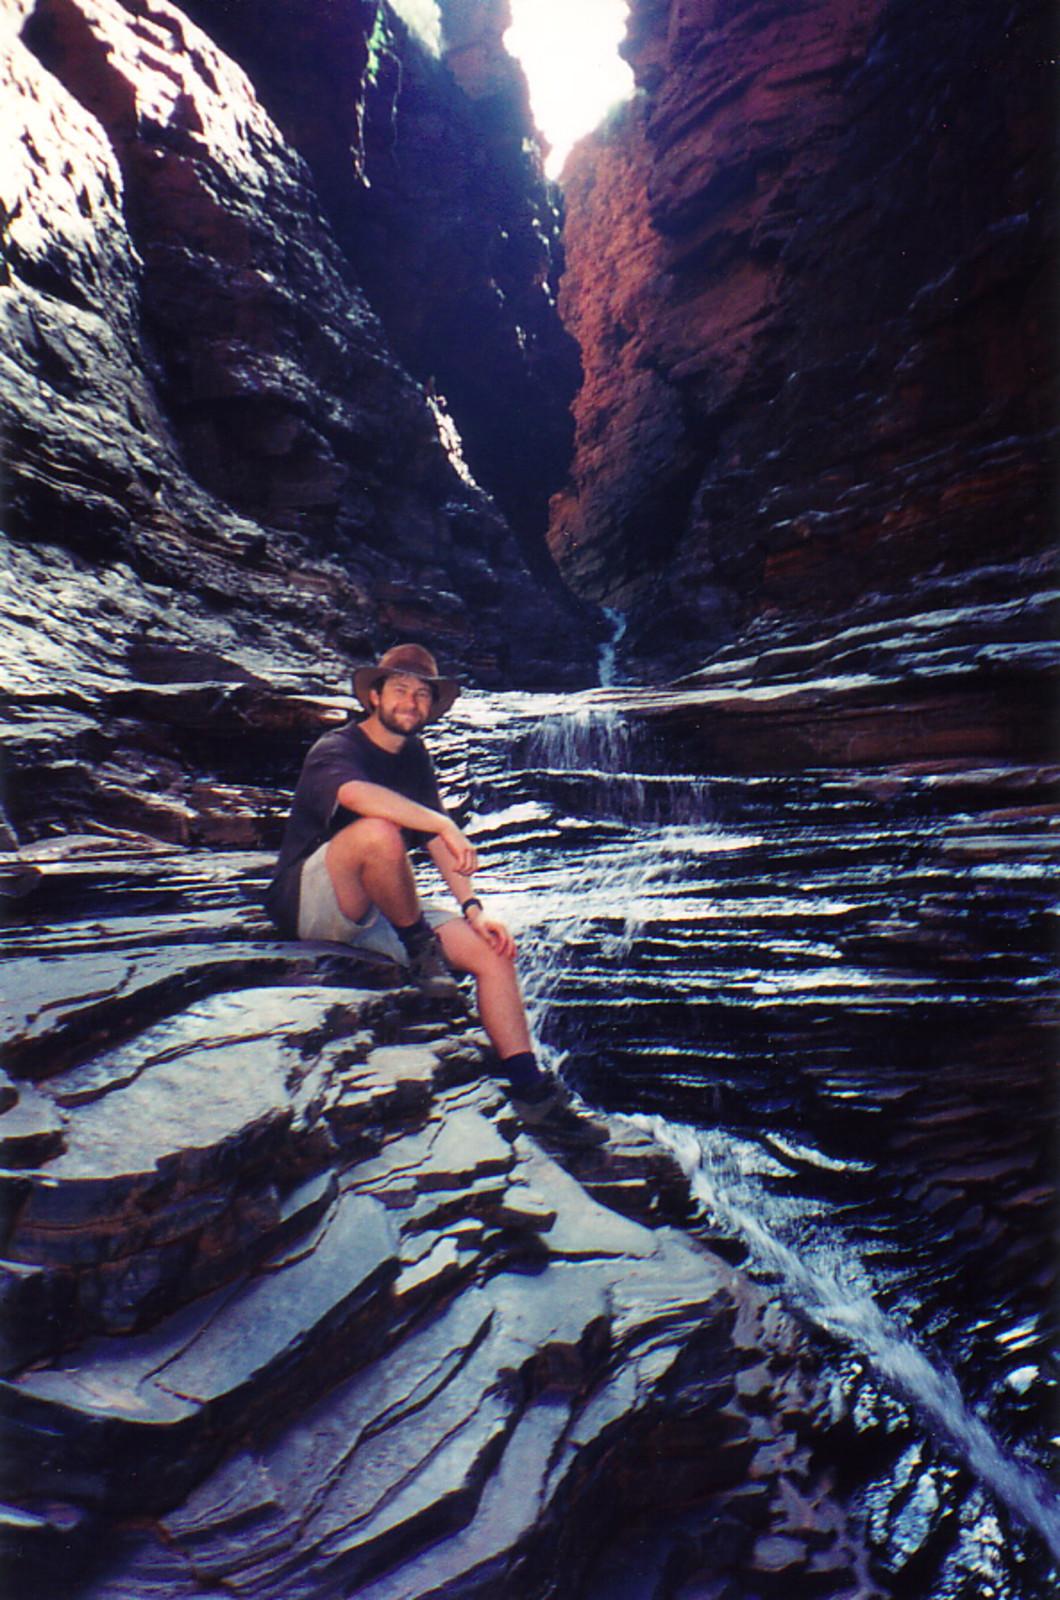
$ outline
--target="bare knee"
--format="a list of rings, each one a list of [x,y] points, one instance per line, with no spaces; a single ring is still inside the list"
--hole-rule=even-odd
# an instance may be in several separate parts
[[[472,969],[477,977],[490,981],[506,982],[514,977],[514,963],[507,958],[498,954],[488,947],[481,954],[475,951],[476,966]]]
[[[347,825],[334,836],[329,846],[328,856],[329,866],[333,864],[358,867],[368,861],[399,861],[407,854],[401,828],[383,818],[365,817]]]
[[[517,982],[514,960],[495,951],[462,920],[454,919],[442,924],[438,931],[449,960],[458,970],[471,973],[476,979],[497,985],[515,986]]]
[[[396,859],[402,857],[407,853],[403,834],[397,825],[383,818],[361,818],[358,823],[352,825],[360,830],[365,849],[372,854]]]

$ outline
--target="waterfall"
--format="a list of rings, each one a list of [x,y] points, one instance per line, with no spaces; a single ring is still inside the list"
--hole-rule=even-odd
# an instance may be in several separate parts
[[[534,768],[563,803],[596,816],[630,824],[706,826],[711,816],[711,787],[709,781],[698,776],[647,771],[645,735],[636,736],[627,719],[611,705],[587,697],[543,717],[528,738],[521,759],[527,768]]]
[[[594,854],[565,884],[566,913],[530,929],[520,940],[522,986],[533,1033],[540,1040],[556,988],[568,965],[571,947],[593,939],[600,959],[618,963],[628,954],[646,918],[652,885],[665,876],[668,862],[644,848]],[[544,1052],[554,1068],[561,1066],[563,1058],[555,1056],[545,1045]]]
[[[632,828],[615,847],[604,846],[584,858],[563,883],[566,912],[530,930],[522,942],[522,981],[532,1023],[538,1035],[557,985],[567,964],[569,948],[593,938],[601,958],[617,965],[630,949],[649,912],[653,889],[673,874],[675,855],[682,854],[688,831],[702,832],[709,807],[709,793],[705,781],[652,776],[637,771],[638,753],[629,721],[611,705],[586,699],[572,701],[542,717],[525,742],[520,761],[561,800],[593,818],[620,822]],[[601,680],[614,669],[614,650],[625,628],[625,614],[609,612],[616,626],[601,659]],[[682,819],[677,825],[657,826],[660,816]]]
[[[629,726],[613,709],[584,701],[561,713],[548,716],[539,723],[529,739],[526,754],[527,764],[573,773],[593,773],[610,782],[629,779],[632,760],[632,741]]]
[[[615,608],[603,607],[603,613],[611,625],[611,635],[601,648],[599,667],[599,682],[602,687],[613,687],[617,681],[617,656],[618,648],[625,634],[628,623],[628,614]]]
[[[700,776],[680,770],[682,745],[667,746],[652,692],[624,691],[622,713],[606,687],[574,695],[467,697],[463,714],[474,739],[474,830],[483,857],[482,888],[518,937],[520,972],[541,1054],[590,1099],[637,1119],[683,1158],[697,1200],[738,1233],[789,1303],[857,1357],[882,1390],[891,1390],[982,1486],[981,1511],[954,1516],[958,1476],[923,1479],[960,1544],[961,1569],[994,1581],[976,1562],[977,1539],[994,1551],[1006,1600],[1029,1600],[1041,1551],[1022,1551],[1020,1530],[999,1550],[996,1512],[1006,1507],[1060,1559],[1060,1508],[1044,1473],[1049,1441],[1037,1407],[1049,1405],[1048,1320],[1030,1281],[1009,1302],[987,1287],[1009,1249],[1032,1251],[1034,1118],[1010,1114],[984,1038],[959,1029],[984,995],[996,1007],[1010,977],[966,964],[953,975],[874,955],[894,929],[915,928],[920,896],[959,922],[973,894],[977,919],[998,882],[996,914],[1012,922],[1008,895],[1033,917],[1053,896],[1047,871],[1020,865],[1014,890],[998,868],[974,875],[924,828],[926,791],[904,810],[858,775]],[[990,1206],[990,1226],[950,1247],[946,1224],[917,1197],[933,1172],[934,1145],[925,1146],[926,1172],[904,1161],[910,1138],[944,1140],[953,1110],[970,1106],[979,1122],[1004,1134],[1003,1150],[984,1151],[984,1178],[965,1203]],[[902,1517],[906,1482],[884,1465],[875,1490]],[[886,1169],[864,1143],[883,1123],[897,1136]],[[928,1350],[894,1305],[918,1303],[934,1343]],[[1028,1098],[1036,1081],[1022,1051],[1007,1067]],[[939,1575],[920,1600],[950,1600],[950,1577]],[[1033,956],[1028,969],[1012,966],[1016,990],[1039,983]],[[1000,1193],[986,1169],[1001,1164],[1013,1187]],[[939,1076],[909,1064],[937,1058],[948,1068]],[[982,1252],[984,1287],[965,1276]],[[614,676],[613,657],[605,646],[601,675]]]
[[[564,808],[566,824],[593,835],[595,848],[582,847],[575,865],[559,869],[558,895],[548,895],[548,915],[520,932],[520,972],[531,1023],[538,1039],[575,947],[591,946],[598,961],[619,968],[687,854],[712,848],[740,849],[747,840],[734,834],[723,839],[709,824],[710,795],[705,779],[639,771],[641,753],[628,720],[612,706],[586,696],[551,705],[516,750],[513,761]],[[626,618],[616,611],[612,648],[621,636]],[[563,1063],[545,1044],[542,1051],[554,1067]],[[621,828],[600,834],[598,823],[621,824]],[[540,866],[537,875],[538,902],[542,886]]]
[[[951,1370],[931,1361],[861,1286],[850,1289],[851,1267],[842,1276],[820,1261],[812,1261],[784,1244],[759,1217],[731,1201],[713,1173],[702,1139],[690,1128],[673,1125],[658,1117],[630,1118],[673,1152],[688,1175],[695,1199],[743,1238],[758,1263],[779,1280],[787,1297],[822,1330],[862,1354],[883,1382],[924,1416],[978,1478],[1000,1500],[1043,1536],[1054,1556],[1060,1561],[1060,1498],[1041,1475],[1011,1459],[985,1422],[970,1409]]]

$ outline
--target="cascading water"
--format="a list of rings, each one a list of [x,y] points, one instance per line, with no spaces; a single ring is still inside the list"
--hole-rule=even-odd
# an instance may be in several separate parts
[[[890,1390],[921,1416],[920,1465],[911,1468],[915,1423],[902,1424],[903,1450],[865,1495],[884,1561],[901,1580],[912,1548],[922,1600],[978,1595],[1027,1600],[1053,1590],[1046,1555],[1019,1530],[1025,1524],[1060,1559],[1060,1506],[1044,1475],[1052,1416],[1046,1317],[1034,1287],[1043,1270],[1018,1227],[1037,1217],[1034,1136],[1012,1100],[1031,1093],[1027,1051],[1004,1054],[1010,1015],[1043,980],[1032,956],[1011,978],[979,963],[946,987],[914,970],[872,964],[872,929],[910,903],[999,896],[996,915],[1029,922],[1045,886],[1028,875],[970,877],[925,847],[925,805],[878,804],[839,778],[736,780],[683,774],[635,721],[623,721],[600,690],[576,697],[470,697],[458,704],[471,750],[472,830],[483,862],[478,881],[517,934],[525,989],[542,1048],[592,1101],[643,1121],[684,1160],[706,1227],[737,1241],[838,1350],[856,1360],[866,1392]],[[977,1483],[1017,1518],[1005,1529]],[[955,1208],[968,1191],[969,1215]]]
[[[861,1353],[891,1390],[910,1402],[968,1465],[987,1488],[1042,1536],[1060,1563],[1060,1498],[1040,1473],[1011,1460],[990,1428],[969,1407],[952,1372],[922,1351],[904,1328],[883,1313],[869,1289],[863,1264],[845,1250],[839,1275],[822,1251],[804,1255],[784,1244],[758,1215],[733,1202],[723,1179],[712,1171],[709,1150],[691,1129],[675,1127],[659,1117],[633,1119],[677,1155],[689,1177],[695,1198],[746,1241],[755,1260],[776,1278],[789,1300],[821,1329]]]
[[[599,669],[599,681],[602,687],[613,686],[617,680],[618,651],[626,632],[628,621],[628,614],[614,608],[604,607],[604,614],[611,627],[611,634],[601,650]]]

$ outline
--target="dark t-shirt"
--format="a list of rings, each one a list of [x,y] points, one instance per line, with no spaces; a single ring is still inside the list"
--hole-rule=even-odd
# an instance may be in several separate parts
[[[408,738],[400,750],[394,754],[379,747],[365,735],[358,722],[324,734],[309,750],[296,788],[275,872],[265,898],[266,910],[286,937],[296,937],[301,866],[319,845],[355,819],[356,814],[337,804],[337,793],[344,783],[357,780],[381,785],[433,810],[443,810],[430,755],[418,737]],[[432,835],[402,829],[409,846],[426,842]]]

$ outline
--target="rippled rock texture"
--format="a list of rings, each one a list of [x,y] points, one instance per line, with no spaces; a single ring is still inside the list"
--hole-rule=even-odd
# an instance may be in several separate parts
[[[553,680],[570,667],[570,610],[532,579],[508,525],[463,468],[451,421],[402,364],[323,211],[312,173],[268,115],[244,73],[179,11],[164,2],[123,6],[115,0],[22,0],[4,14],[4,91],[14,132],[5,182],[4,354],[2,371],[7,527],[34,547],[38,580],[72,559],[133,570],[137,581],[179,591],[169,642],[218,648],[192,616],[197,605],[226,616],[247,638],[263,626],[294,667],[368,656],[397,636],[421,636],[485,682],[518,673]],[[349,45],[371,18],[352,1],[326,15]],[[353,164],[348,126],[334,131]]]
[[[879,597],[898,597],[906,611],[929,608],[920,585],[958,576],[988,595],[994,569],[1047,549],[1051,436],[1050,96],[1051,16],[1037,0],[983,9],[888,0],[798,6],[633,0],[626,52],[636,72],[640,96],[576,154],[564,178],[568,210],[565,315],[584,348],[586,382],[577,403],[578,441],[572,488],[555,503],[551,540],[562,569],[583,592],[631,610],[627,653],[648,676],[664,661],[689,667],[749,618],[868,620]],[[1039,575],[1024,571],[1014,593],[1035,593]]]
[[[848,1380],[741,1269],[738,1241],[707,1236],[673,1159],[616,1116],[609,1145],[590,1160],[527,1136],[495,1086],[483,1040],[461,1007],[441,1012],[346,953],[277,942],[257,909],[295,771],[313,735],[346,715],[339,673],[396,634],[421,636],[482,684],[580,672],[587,632],[541,594],[503,518],[461,471],[430,377],[446,391],[480,466],[527,404],[525,450],[491,463],[498,500],[527,527],[554,479],[569,353],[549,320],[556,241],[539,192],[526,197],[521,88],[495,50],[500,7],[446,5],[448,71],[387,12],[364,3],[195,5],[226,51],[163,0],[20,0],[3,16],[5,92],[19,119],[4,199],[5,661],[6,746],[0,867],[6,1014],[0,1104],[3,1207],[4,1545],[25,1594],[323,1596],[562,1595],[565,1600],[873,1594],[864,1543],[886,1552],[889,1576],[938,1569],[968,1484],[862,1379]],[[1016,396],[1034,361],[1013,307],[1017,283],[1033,330],[1035,94],[1017,7],[1006,48],[954,11],[868,4],[853,12],[634,6],[640,133],[597,176],[633,268],[593,309],[590,429],[628,436],[626,487],[591,510],[610,541],[589,592],[637,602],[628,643],[636,659],[689,646],[697,677],[632,709],[697,793],[704,772],[765,834],[731,872],[702,873],[703,937],[649,927],[649,980],[630,985],[615,940],[602,940],[602,991],[559,994],[555,1027],[679,1068],[634,1103],[700,1118],[708,1100],[761,1132],[763,1092],[801,1071],[826,1128],[851,1129],[850,1097],[875,1095],[880,1004],[902,1051],[925,1018],[968,1048],[991,1093],[965,1105],[962,1052],[934,1056],[958,1085],[923,1083],[918,1051],[863,1137],[916,1219],[926,1214],[925,1276],[949,1229],[959,1272],[1016,1307],[1045,1284],[1049,1179],[1037,1167],[1038,1120],[1004,1122],[1000,1150],[980,1157],[1007,1086],[1040,1098],[1047,926],[1036,878],[1020,899],[1021,851],[1041,873],[1054,813],[1036,758],[1046,725],[1044,571],[1033,537],[1031,447],[1041,410]],[[489,833],[540,826],[547,863],[521,856],[547,891],[565,834],[634,848],[593,810],[566,830],[499,756],[509,797]],[[969,155],[1006,179],[953,215],[938,202]],[[764,1138],[804,1181],[785,1082]],[[947,791],[963,809],[942,842],[944,875],[916,831]],[[846,1077],[817,1061],[821,1016],[861,1051]],[[585,758],[560,781],[597,799],[622,789]],[[441,752],[446,791],[466,806],[469,772],[458,741]],[[745,603],[756,624],[706,670],[699,662]],[[826,768],[845,770],[834,818],[814,792]],[[447,210],[482,197],[486,213],[454,238]],[[785,997],[805,967],[837,1001]],[[999,897],[962,893],[965,862],[977,862]],[[655,982],[678,1037],[647,1028]],[[963,88],[987,58],[974,130]],[[1014,1381],[1036,1390],[1020,1328]],[[644,180],[649,205],[624,205],[622,183]],[[778,872],[796,909],[761,891]],[[634,502],[650,553],[621,519]],[[893,794],[902,826],[875,831]],[[623,394],[599,390],[609,360]]]
[[[706,1206],[816,1325],[839,1338],[837,1384],[879,1464],[865,1493],[872,1543],[894,1593],[923,1600],[984,1593],[1040,1600],[1055,1592],[1060,1510],[1048,1478],[1056,1456],[1056,954],[1057,770],[1003,761],[892,760],[811,765],[793,742],[798,725],[825,751],[840,719],[809,716],[827,704],[827,684],[756,685],[735,659],[717,669],[686,690],[611,689],[556,700],[545,719],[537,696],[522,727],[501,724],[500,747],[477,754],[479,840],[521,926],[543,1036],[594,1104],[654,1115],[660,1138],[672,1137]]]
[[[459,1006],[438,1008],[336,947],[277,944],[253,909],[268,859],[247,852],[198,854],[136,841],[62,838],[24,854],[23,916],[3,934],[9,989],[4,1110],[3,1542],[11,1595],[197,1595],[406,1597],[466,1594],[611,1596],[630,1570],[650,1586],[665,1572],[748,1597],[800,1583],[835,1594],[866,1594],[864,1545],[832,1477],[842,1420],[803,1337],[763,1290],[674,1224],[688,1216],[688,1186],[674,1161],[642,1134],[616,1120],[607,1146],[574,1152],[524,1132],[486,1072],[489,1053]]]

